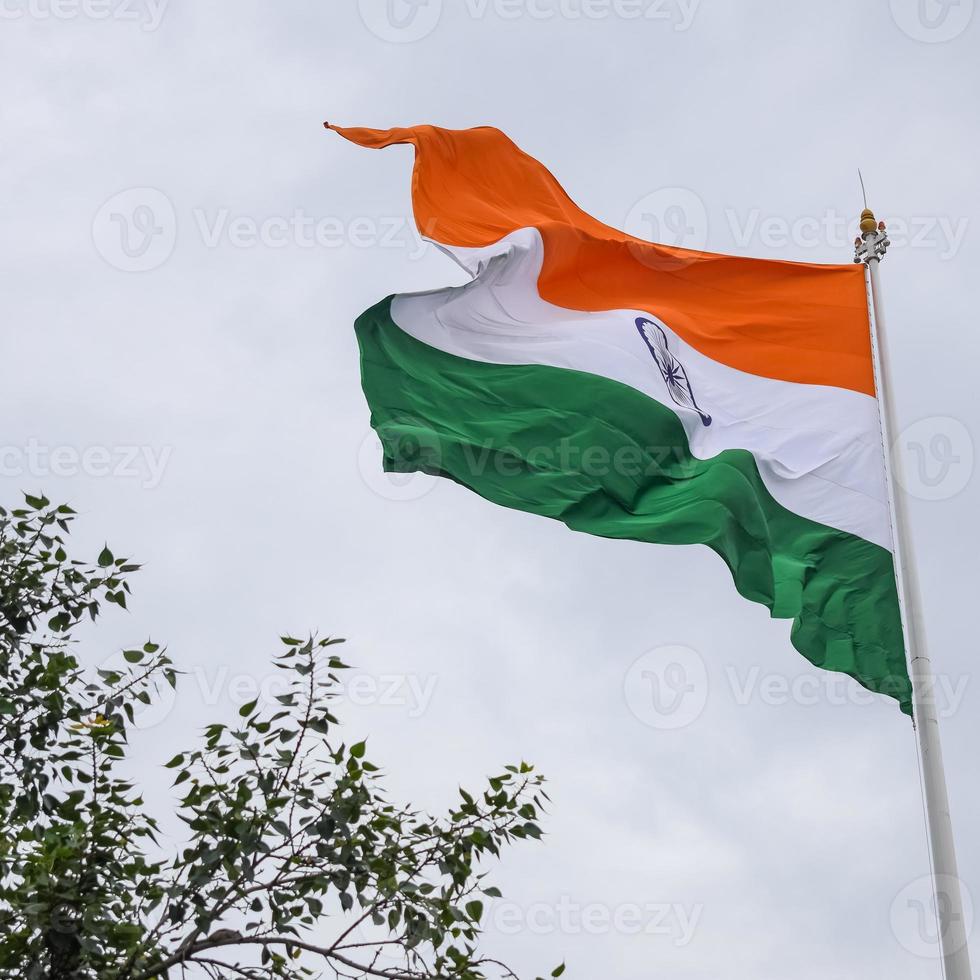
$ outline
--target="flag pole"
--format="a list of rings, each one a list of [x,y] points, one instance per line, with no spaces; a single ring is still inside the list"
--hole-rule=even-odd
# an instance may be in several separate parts
[[[921,611],[921,599],[912,538],[908,523],[902,453],[892,453],[893,441],[899,432],[888,355],[889,342],[881,296],[880,264],[890,244],[884,222],[878,222],[869,207],[862,212],[854,262],[866,265],[870,297],[872,337],[878,399],[882,412],[882,426],[889,499],[895,542],[895,565],[913,697],[914,722],[921,772],[931,864],[931,877],[939,932],[938,943],[946,980],[972,980],[961,890],[957,867],[946,781],[942,758],[934,678]]]

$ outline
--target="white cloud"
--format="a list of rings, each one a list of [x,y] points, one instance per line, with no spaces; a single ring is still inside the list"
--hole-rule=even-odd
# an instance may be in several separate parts
[[[499,877],[513,901],[704,906],[688,945],[615,934],[495,936],[498,951],[531,974],[567,956],[572,976],[643,980],[654,974],[746,980],[933,976],[935,965],[912,957],[889,931],[894,896],[920,873],[925,858],[910,726],[891,704],[767,704],[713,695],[697,722],[679,731],[653,731],[630,714],[623,697],[623,674],[644,651],[669,643],[698,650],[717,692],[731,663],[795,675],[808,669],[789,646],[786,626],[735,596],[725,569],[709,552],[589,539],[542,520],[496,508],[448,483],[410,502],[373,494],[357,468],[367,422],[350,322],[383,295],[459,282],[459,271],[443,256],[344,242],[338,247],[208,245],[197,232],[194,214],[320,219],[390,221],[409,213],[410,151],[363,151],[320,129],[324,117],[346,124],[496,124],[543,160],[588,211],[621,225],[634,202],[663,188],[689,187],[708,210],[708,248],[737,250],[726,214],[798,218],[859,211],[856,166],[862,165],[879,215],[929,215],[965,231],[953,259],[938,249],[894,249],[883,268],[903,420],[946,416],[977,432],[976,230],[975,25],[943,45],[915,39],[883,5],[699,4],[686,30],[659,19],[471,16],[468,5],[444,5],[437,23],[415,43],[387,43],[365,27],[355,5],[171,0],[153,31],[123,20],[18,18],[4,22],[0,43],[3,211],[3,445],[171,447],[165,477],[152,486],[83,471],[46,480],[42,489],[83,511],[77,534],[97,549],[104,539],[146,561],[129,614],[108,620],[105,639],[165,638],[177,663],[260,678],[277,635],[314,626],[351,637],[347,657],[370,675],[438,678],[423,712],[370,702],[345,709],[392,773],[396,791],[433,807],[504,762],[528,756],[550,776],[555,803],[546,843],[510,852]],[[977,489],[973,480],[954,498],[914,504],[933,654],[948,674],[971,674]],[[92,241],[92,220],[112,195],[147,186],[165,194],[177,215],[174,251],[155,268],[129,273],[104,262]],[[980,850],[966,832],[980,798],[971,778],[980,718],[972,685],[943,727],[963,876],[980,894]],[[139,744],[149,773],[178,736],[226,705],[187,695]],[[748,252],[785,259],[849,262],[831,237],[801,243],[792,233],[775,243],[749,238]],[[16,496],[23,480],[0,476],[4,501]],[[148,778],[151,799],[166,799],[164,776]]]

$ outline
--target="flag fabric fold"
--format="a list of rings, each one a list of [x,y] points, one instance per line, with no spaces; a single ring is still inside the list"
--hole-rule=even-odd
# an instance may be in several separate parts
[[[417,228],[472,274],[466,286],[387,298],[357,320],[364,389],[389,470],[429,472],[451,478],[496,503],[560,520],[576,531],[664,544],[705,544],[726,561],[740,595],[767,606],[774,617],[792,619],[791,642],[813,665],[850,675],[868,689],[893,697],[910,714],[911,696],[899,611],[864,274],[860,267],[767,261],[697,252],[644,242],[599,222],[575,206],[549,171],[493,128],[450,131],[424,126],[389,130],[331,128],[361,146],[414,145],[416,156],[412,192]]]

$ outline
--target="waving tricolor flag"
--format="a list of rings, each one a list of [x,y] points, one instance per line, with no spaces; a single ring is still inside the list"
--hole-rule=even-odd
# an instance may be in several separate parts
[[[418,228],[473,276],[465,286],[384,299],[357,320],[364,388],[390,471],[424,471],[450,477],[496,503],[560,520],[577,531],[664,544],[706,544],[727,563],[739,593],[792,622],[792,644],[815,666],[848,674],[871,690],[893,696],[910,713],[911,697],[896,590],[888,500],[863,267],[768,261],[689,251],[642,241],[596,221],[573,203],[549,171],[493,128],[452,131],[424,126],[387,130],[330,128],[363,147],[414,144],[413,202]]]

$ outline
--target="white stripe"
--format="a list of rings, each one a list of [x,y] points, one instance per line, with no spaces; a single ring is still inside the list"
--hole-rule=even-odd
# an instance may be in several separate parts
[[[541,364],[591,373],[629,385],[674,411],[682,421],[694,456],[706,460],[730,448],[752,451],[767,489],[780,504],[799,515],[892,549],[876,399],[848,389],[773,380],[733,369],[696,351],[649,311],[624,310],[596,313],[567,310],[543,301],[536,288],[543,257],[543,242],[536,228],[517,230],[494,245],[482,249],[443,248],[476,278],[465,286],[395,297],[391,315],[401,329],[424,343],[449,353],[483,362],[520,365]],[[642,316],[662,326],[669,350],[686,372],[699,409],[712,419],[706,426],[697,411],[672,399],[664,374],[635,323]]]

